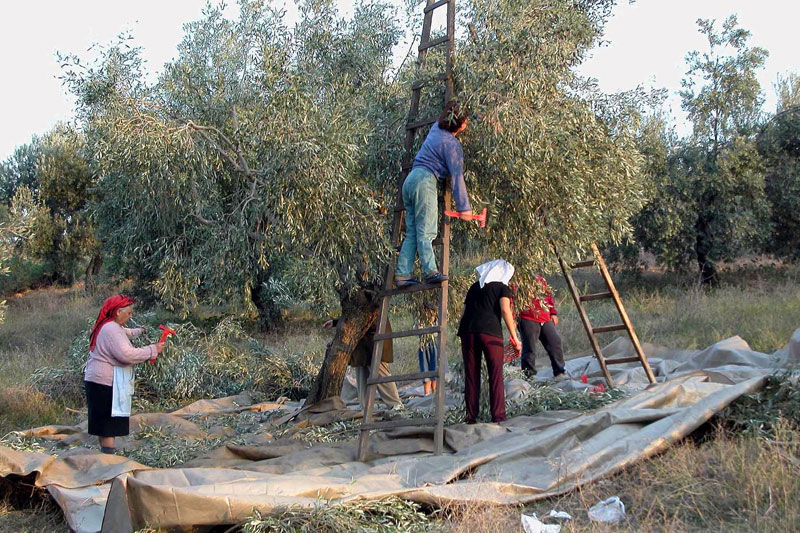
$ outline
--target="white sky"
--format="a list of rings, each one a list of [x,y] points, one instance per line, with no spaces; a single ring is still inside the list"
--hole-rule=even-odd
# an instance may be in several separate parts
[[[46,133],[58,120],[69,120],[72,116],[72,101],[57,78],[60,72],[55,56],[56,51],[76,53],[84,57],[93,43],[108,43],[123,30],[132,30],[150,70],[156,72],[175,55],[177,45],[182,37],[182,23],[200,18],[205,0],[139,0],[135,1],[83,0],[4,0],[0,9],[0,72],[5,73],[0,88],[0,161],[10,156],[16,146],[29,142],[32,135]],[[759,77],[767,100],[766,110],[775,108],[773,85],[778,73],[800,70],[797,24],[800,7],[798,0],[639,0],[632,5],[620,0],[604,36],[611,43],[595,51],[592,58],[580,69],[583,74],[598,77],[602,89],[609,92],[634,88],[638,85],[669,88],[671,107],[679,126],[683,120],[677,93],[686,70],[684,57],[691,50],[705,48],[695,22],[697,18],[716,18],[720,23],[731,13],[738,14],[740,26],[752,31],[751,46],[762,46],[771,52],[766,67]],[[350,0],[339,0],[341,6],[349,7]],[[235,5],[228,10],[236,12]]]

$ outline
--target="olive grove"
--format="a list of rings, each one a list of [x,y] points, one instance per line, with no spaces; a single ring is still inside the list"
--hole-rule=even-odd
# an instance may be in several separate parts
[[[331,1],[299,2],[300,22],[290,27],[281,12],[256,1],[242,1],[238,20],[226,20],[218,8],[208,7],[202,20],[186,25],[178,56],[152,84],[146,82],[139,51],[124,40],[105,51],[99,63],[86,65],[77,56],[69,57],[64,79],[75,94],[97,185],[96,217],[104,240],[125,271],[151,287],[164,303],[186,310],[199,303],[257,308],[265,324],[275,319],[276,291],[289,291],[296,300],[315,302],[332,290],[338,295],[342,317],[308,401],[319,400],[339,393],[350,352],[377,317],[377,289],[390,251],[387,210],[392,210],[411,80],[430,74],[437,64],[435,52],[421,71],[410,60],[395,68],[392,52],[405,33],[403,13],[383,2],[361,2],[349,20],[337,13]],[[488,232],[466,224],[454,226],[454,262],[458,264],[458,251],[468,247],[486,257],[504,257],[517,266],[523,287],[541,269],[553,266],[552,242],[568,257],[578,256],[590,241],[610,242],[630,233],[629,219],[645,201],[643,158],[635,143],[640,113],[592,89],[572,71],[599,39],[614,0],[543,2],[539,0],[473,1],[459,2],[459,31],[455,61],[456,93],[478,116],[464,137],[468,190],[476,207],[489,206],[493,214]],[[434,92],[422,109],[434,113],[441,105]],[[453,279],[455,301],[464,282]]]

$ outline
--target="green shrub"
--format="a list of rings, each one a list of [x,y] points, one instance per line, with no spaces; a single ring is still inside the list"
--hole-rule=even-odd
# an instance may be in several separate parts
[[[260,341],[248,335],[235,318],[224,318],[208,334],[190,323],[168,325],[178,333],[168,339],[164,350],[154,365],[142,364],[136,366],[136,390],[135,401],[175,405],[189,399],[226,396],[248,391],[260,393],[269,398],[284,396],[298,399],[306,396],[318,369],[313,360],[313,353],[286,354],[273,352]],[[64,367],[38,369],[31,378],[31,383],[37,389],[55,398],[73,398],[81,393],[83,374],[89,351],[88,335],[80,334],[69,344]],[[159,340],[161,332],[154,321],[155,313],[138,313],[136,320],[147,328],[145,334],[133,340],[135,345],[143,346]]]

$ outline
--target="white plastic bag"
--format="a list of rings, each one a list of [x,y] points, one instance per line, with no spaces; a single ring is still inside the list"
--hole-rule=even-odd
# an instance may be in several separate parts
[[[561,530],[561,525],[555,524],[545,524],[540,521],[535,513],[531,515],[521,514],[521,520],[524,532],[525,533],[559,533]]]
[[[616,495],[596,504],[589,509],[588,514],[590,521],[610,523],[617,523],[625,517],[625,507],[623,502]]]

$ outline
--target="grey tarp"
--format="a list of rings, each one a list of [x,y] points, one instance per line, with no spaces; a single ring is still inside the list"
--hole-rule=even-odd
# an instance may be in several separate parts
[[[504,504],[523,503],[565,492],[585,482],[613,473],[632,463],[662,451],[691,432],[739,396],[761,389],[767,375],[800,361],[800,329],[785,348],[770,355],[754,352],[738,337],[722,341],[702,351],[672,350],[650,346],[645,347],[661,382],[644,389],[643,372],[634,364],[616,367],[614,377],[632,392],[631,396],[596,411],[585,413],[559,411],[512,419],[502,424],[454,425],[445,429],[448,453],[438,458],[427,453],[433,446],[430,429],[405,428],[376,436],[370,441],[374,459],[363,464],[355,460],[355,442],[312,445],[290,439],[265,441],[249,446],[224,446],[175,469],[147,469],[121,458],[75,450],[58,458],[0,448],[0,474],[40,472],[37,484],[49,488],[78,531],[98,530],[109,479],[113,479],[105,507],[104,531],[128,531],[147,526],[181,526],[236,523],[253,514],[294,506],[312,506],[323,500],[375,499],[392,495],[434,505],[455,501],[478,501]],[[348,418],[346,406],[333,400],[299,423]],[[568,361],[568,369],[575,378],[585,371],[595,380],[599,370],[589,357]],[[604,349],[609,357],[630,351],[630,344],[619,339]],[[575,381],[563,384],[564,389],[585,386]]]

